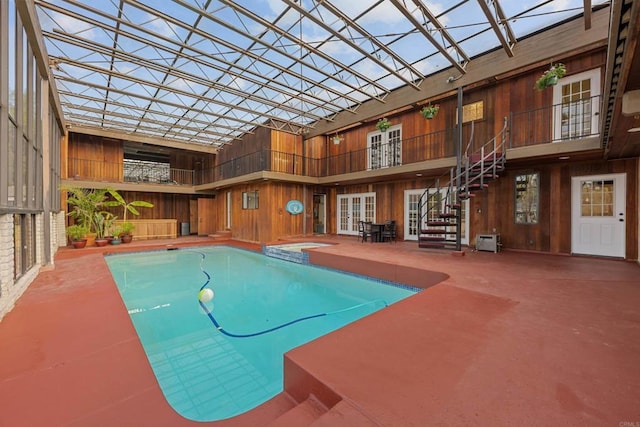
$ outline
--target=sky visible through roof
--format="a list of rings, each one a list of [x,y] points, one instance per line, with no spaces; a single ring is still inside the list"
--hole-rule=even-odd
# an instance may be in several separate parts
[[[362,103],[374,99],[383,100],[391,90],[406,85],[418,86],[426,76],[453,66],[463,70],[470,58],[501,46],[499,35],[512,31],[516,39],[582,13],[584,0],[523,1],[507,0],[475,0],[431,2],[413,0],[36,0],[38,15],[65,116],[69,124],[215,146],[231,143],[260,126],[297,133],[314,126],[317,120],[328,119],[344,110],[357,110]],[[501,30],[495,31],[480,4],[487,3]]]

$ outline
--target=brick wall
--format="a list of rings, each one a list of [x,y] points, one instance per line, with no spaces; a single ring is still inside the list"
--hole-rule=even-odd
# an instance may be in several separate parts
[[[17,280],[14,280],[14,227],[12,214],[0,215],[0,320],[13,308],[16,302],[37,276],[44,261],[44,248],[46,244],[50,245],[52,257],[60,246],[66,245],[65,228],[65,217],[64,212],[50,214],[47,218],[51,225],[51,242],[45,242],[44,235],[44,214],[35,215],[36,227],[36,261],[33,267]]]

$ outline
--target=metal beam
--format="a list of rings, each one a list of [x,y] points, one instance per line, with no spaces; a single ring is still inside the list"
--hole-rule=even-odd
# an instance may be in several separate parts
[[[411,12],[407,8],[407,7],[398,0],[390,0],[394,5],[415,27],[450,63],[462,73],[466,73],[466,66],[470,59],[449,33],[421,0],[412,0],[422,15],[425,22],[419,22]],[[437,40],[432,33],[436,33],[440,35],[441,40]],[[448,49],[454,49],[455,56],[449,53]],[[449,42],[449,46],[445,46],[444,41]],[[428,28],[429,23],[433,28]]]
[[[478,2],[500,42],[509,57],[513,57],[513,48],[516,43],[516,38],[506,18],[498,0],[478,0]]]
[[[308,51],[311,52],[334,65],[337,68],[352,75],[361,80],[366,82],[370,85],[375,87],[382,92],[388,92],[388,90],[377,82],[338,61],[333,57],[325,53],[300,39],[293,36],[288,32],[278,27],[245,8],[242,7],[234,1],[226,0],[217,0],[236,10],[254,20],[280,36],[286,38],[299,45]],[[349,84],[342,79],[338,79],[342,84]],[[207,14],[213,19],[216,17],[211,14]],[[333,76],[334,80],[337,77]]]
[[[308,19],[324,29],[338,39],[343,41],[355,50],[389,72],[400,80],[418,90],[419,83],[415,81],[421,81],[425,76],[417,70],[410,64],[398,56],[389,48],[384,44],[380,43],[379,40],[350,18],[339,9],[326,0],[317,1],[323,7],[346,23],[349,28],[352,28],[377,47],[377,50],[385,52],[395,62],[401,63],[416,78],[410,79],[405,77],[395,69],[371,53],[361,47],[350,39],[343,36],[340,32],[336,31],[322,20],[308,13],[294,0],[282,0],[288,5],[300,13],[304,14]]]

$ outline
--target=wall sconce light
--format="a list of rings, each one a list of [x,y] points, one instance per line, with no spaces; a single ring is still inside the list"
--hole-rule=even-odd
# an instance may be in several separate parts
[[[336,132],[336,135],[332,137],[333,144],[335,145],[339,145],[344,138],[344,137],[339,136]]]

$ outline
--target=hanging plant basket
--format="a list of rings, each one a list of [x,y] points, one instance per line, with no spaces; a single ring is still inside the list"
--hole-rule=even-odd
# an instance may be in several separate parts
[[[382,118],[376,123],[376,127],[379,131],[384,132],[386,132],[389,127],[391,127],[391,122],[386,118]]]
[[[551,66],[536,82],[535,86],[537,90],[543,90],[546,88],[557,84],[559,79],[561,79],[566,73],[566,66],[562,63],[556,63]]]
[[[421,109],[421,115],[426,119],[430,119],[434,118],[437,114],[439,110],[439,105],[433,105],[429,104]]]

